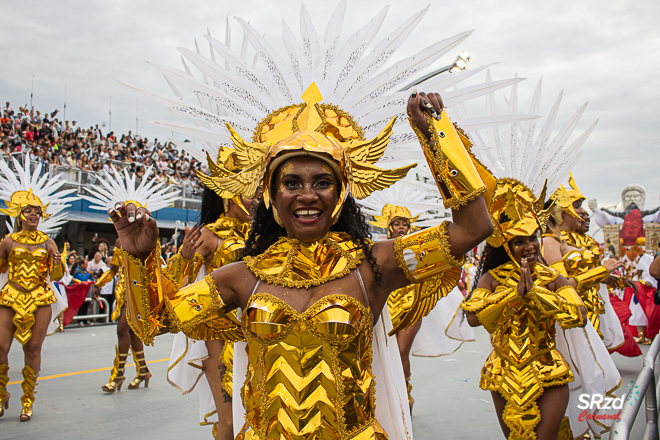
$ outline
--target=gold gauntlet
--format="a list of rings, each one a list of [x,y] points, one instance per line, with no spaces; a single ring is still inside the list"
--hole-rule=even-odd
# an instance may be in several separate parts
[[[465,139],[465,144],[443,108],[440,121],[428,116],[429,126],[431,137],[430,142],[413,124],[413,129],[416,133],[424,151],[425,156],[442,196],[444,205],[453,209],[457,209],[487,192],[487,187],[483,182],[491,183],[494,190],[495,180],[492,176],[469,152],[469,140]]]
[[[103,275],[96,281],[95,286],[99,289],[107,284],[114,278],[115,274],[112,270],[108,270],[103,273]]]
[[[568,285],[560,288],[553,292],[544,288],[539,287],[535,287],[530,291],[526,295],[542,310],[546,313],[554,316],[562,328],[582,327],[585,323],[579,307],[584,307],[583,302],[575,289],[572,286]]]
[[[601,265],[593,269],[589,270],[584,273],[579,275],[573,276],[577,283],[577,289],[580,293],[595,286],[605,279],[609,276],[609,272],[606,267]]]
[[[563,260],[561,260],[553,263],[549,265],[549,267],[560,273],[560,274],[566,278],[569,278],[566,269],[565,265]]]
[[[215,282],[211,276],[207,275],[203,280],[186,286],[182,288],[173,294],[166,303],[167,310],[169,317],[171,332],[178,332],[182,331],[187,334],[197,326],[210,318],[216,317],[218,312],[224,308],[224,303],[219,295]]]
[[[165,292],[173,291],[174,285],[161,272],[161,251],[159,243],[144,262],[143,262],[122,250],[123,258],[122,268],[125,278],[127,320],[131,328],[145,344],[149,345],[153,343],[153,338],[160,333],[165,315]]]
[[[65,245],[61,254],[60,263],[56,265],[54,264],[51,265],[50,270],[50,280],[55,281],[61,279],[64,275],[65,271],[67,255],[67,249],[66,245]],[[51,262],[52,263],[52,259]]]
[[[183,257],[180,249],[179,252],[168,261],[167,274],[178,287],[183,287],[196,279],[199,272],[204,263],[204,260],[200,254],[195,253],[193,259],[188,260]]]
[[[118,266],[116,267],[121,267],[122,261],[121,254],[121,250],[117,248],[113,251],[112,261],[111,259],[111,265]]]
[[[475,289],[468,300],[464,301],[461,307],[466,311],[475,313],[482,326],[491,333],[496,329],[497,323],[505,311],[509,308],[515,308],[521,303],[522,299],[514,288],[504,288],[498,287],[495,292],[482,288]]]
[[[401,268],[412,283],[416,283],[451,268],[463,266],[464,257],[457,261],[451,254],[447,234],[447,228],[450,222],[446,221],[440,225],[397,238],[394,243],[395,255]]]

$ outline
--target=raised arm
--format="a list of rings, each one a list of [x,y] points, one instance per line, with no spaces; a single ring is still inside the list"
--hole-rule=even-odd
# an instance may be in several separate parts
[[[56,281],[62,278],[66,271],[66,261],[68,252],[68,248],[66,242],[65,244],[62,253],[59,252],[55,243],[51,238],[47,242],[51,260],[50,269],[50,277],[52,281]]]

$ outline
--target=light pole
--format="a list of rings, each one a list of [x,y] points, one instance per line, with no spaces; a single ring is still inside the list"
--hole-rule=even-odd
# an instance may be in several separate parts
[[[112,95],[110,95],[109,108],[109,126],[108,131],[111,132],[112,132],[111,126],[112,120],[112,110],[111,112],[112,104]]]

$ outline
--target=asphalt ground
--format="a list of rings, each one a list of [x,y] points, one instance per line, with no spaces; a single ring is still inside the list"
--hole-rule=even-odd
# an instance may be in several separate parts
[[[145,347],[146,357],[153,376],[148,389],[127,390],[128,382],[136,375],[130,355],[124,385],[121,392],[110,394],[103,393],[100,387],[108,381],[113,359],[116,337],[114,324],[82,327],[71,327],[46,339],[43,350],[42,370],[38,385],[33,419],[29,422],[19,422],[23,358],[20,344],[15,341],[10,352],[9,391],[11,395],[10,408],[0,420],[0,439],[24,440],[119,439],[198,439],[211,440],[211,427],[200,427],[198,423],[198,396],[196,392],[183,396],[165,380],[173,335],[160,336],[153,347]],[[415,403],[413,417],[414,438],[419,439],[503,439],[489,393],[478,388],[480,370],[490,350],[488,335],[483,328],[477,328],[475,342],[466,343],[453,354],[436,358],[412,357],[412,380]],[[631,359],[615,354],[614,359],[623,377],[623,387],[614,393],[620,397],[643,366],[643,356]],[[641,439],[643,434],[644,414],[640,414],[630,439]],[[649,346],[642,346],[645,354]]]

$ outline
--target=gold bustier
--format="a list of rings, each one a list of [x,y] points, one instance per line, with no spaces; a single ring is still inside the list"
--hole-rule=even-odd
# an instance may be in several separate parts
[[[535,438],[533,430],[540,420],[540,414],[534,402],[542,393],[545,387],[564,384],[573,381],[573,376],[569,366],[555,347],[555,320],[564,329],[584,325],[579,307],[583,304],[572,286],[565,286],[553,292],[545,287],[558,276],[558,272],[536,263],[532,276],[535,287],[522,297],[517,292],[517,285],[520,278],[520,268],[509,262],[489,272],[500,285],[492,293],[486,289],[476,289],[470,298],[463,303],[463,309],[476,314],[480,321],[492,336],[493,350],[485,362],[480,383],[482,389],[499,392],[507,401],[503,417],[511,431],[510,439],[524,439]]]
[[[43,248],[37,248],[31,251],[21,246],[16,246],[11,249],[9,257],[9,280],[29,291],[45,284],[49,266],[49,254],[47,249]]]
[[[243,330],[247,340],[249,361],[247,376],[242,395],[246,411],[246,424],[237,439],[287,439],[296,440],[311,439],[387,439],[375,419],[375,380],[371,369],[372,357],[372,325],[367,308],[350,296],[337,294],[324,297],[303,313],[299,313],[278,298],[264,293],[257,293],[250,298],[242,320]]]

